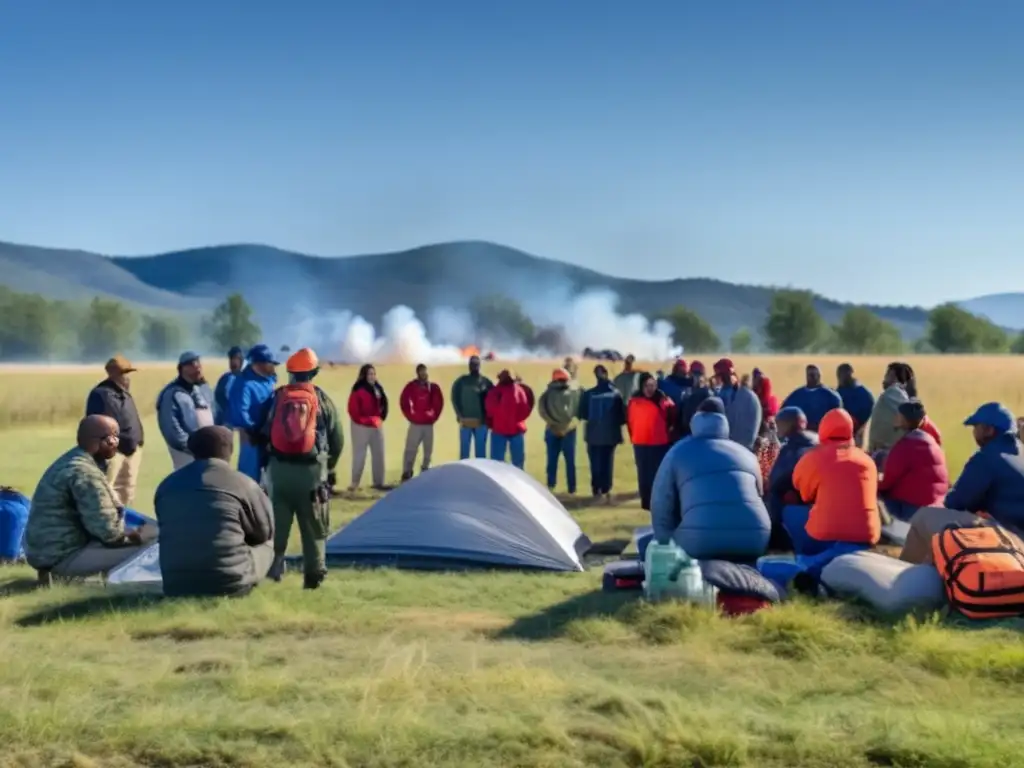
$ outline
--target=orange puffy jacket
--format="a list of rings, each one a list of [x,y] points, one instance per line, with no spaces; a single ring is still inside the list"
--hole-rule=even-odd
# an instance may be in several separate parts
[[[627,423],[632,445],[651,446],[666,445],[672,442],[676,408],[671,399],[658,393],[655,400],[641,395],[631,399],[627,407]]]
[[[820,541],[876,545],[880,537],[880,519],[877,505],[878,473],[876,464],[868,454],[853,444],[853,419],[845,409],[834,409],[826,414],[819,425],[819,445],[806,453],[798,462],[793,472],[793,484],[803,501],[812,505],[806,529],[809,535]]]

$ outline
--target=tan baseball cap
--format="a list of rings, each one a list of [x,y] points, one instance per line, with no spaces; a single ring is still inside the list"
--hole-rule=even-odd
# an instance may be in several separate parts
[[[122,355],[116,355],[107,361],[105,368],[108,373],[118,373],[123,374],[135,372],[138,370],[129,360]]]

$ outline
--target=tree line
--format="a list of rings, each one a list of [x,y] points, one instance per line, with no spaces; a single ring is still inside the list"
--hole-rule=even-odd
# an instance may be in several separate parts
[[[227,297],[208,317],[196,319],[173,313],[142,312],[120,301],[97,297],[86,303],[47,299],[37,294],[18,293],[0,285],[0,361],[79,360],[85,362],[102,360],[116,353],[138,353],[158,359],[174,359],[187,345],[223,351],[234,345],[251,346],[259,341],[262,331],[254,320],[252,310],[241,295]]]
[[[97,297],[84,304],[16,292],[0,285],[0,361],[67,360],[98,361],[118,352],[137,352],[156,359],[172,359],[188,345],[222,354],[232,346],[249,347],[261,340],[262,332],[251,307],[240,293],[229,296],[203,318],[186,318],[179,314],[142,312],[118,300]],[[907,352],[945,354],[1024,354],[1024,333],[1014,334],[951,303],[930,310],[925,336],[908,344],[895,326],[864,307],[850,307],[836,325],[829,325],[816,309],[815,296],[811,291],[781,290],[774,294],[757,342],[753,330],[741,328],[724,342],[711,325],[696,312],[682,305],[648,319],[669,322],[675,342],[691,353],[729,350],[740,355],[759,348],[780,353],[898,354]],[[472,302],[470,312],[475,328],[493,344],[576,354],[579,350],[568,349],[568,335],[562,326],[535,324],[517,301],[503,296],[487,296]]]
[[[814,294],[810,291],[780,290],[773,295],[761,332],[766,351],[789,354],[804,352],[871,355],[913,352],[920,354],[1024,354],[1024,333],[1010,333],[986,319],[975,315],[952,303],[937,306],[929,312],[925,334],[911,343],[904,339],[896,326],[865,307],[850,307],[837,324],[831,325],[817,311]],[[710,324],[691,309],[681,306],[662,315],[673,326],[675,342],[691,352],[711,352],[726,349],[739,354],[753,351],[755,334],[749,329],[740,329],[724,344]]]

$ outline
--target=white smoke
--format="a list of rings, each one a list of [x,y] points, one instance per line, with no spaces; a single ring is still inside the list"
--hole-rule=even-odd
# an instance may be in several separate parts
[[[490,346],[487,339],[480,339],[469,311],[448,307],[435,308],[429,313],[426,326],[409,307],[400,304],[385,313],[379,331],[364,318],[346,311],[314,314],[308,309],[296,308],[289,326],[291,343],[297,346],[315,346],[323,358],[346,363],[377,363],[442,364],[459,363],[465,359],[463,348],[478,344],[483,353],[493,351],[498,359],[510,360],[550,354],[552,350],[531,350]],[[538,325],[560,327],[565,340],[577,356],[585,348],[610,349],[651,361],[668,360],[681,354],[682,349],[672,342],[672,327],[665,321],[650,322],[640,314],[622,316],[617,313],[617,296],[609,290],[598,290],[571,297],[567,292],[557,296],[534,297],[522,305],[527,314]]]

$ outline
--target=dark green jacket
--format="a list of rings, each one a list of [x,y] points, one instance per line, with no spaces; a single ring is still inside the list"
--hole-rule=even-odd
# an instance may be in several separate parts
[[[160,560],[164,594],[168,596],[235,596],[248,593],[264,574],[256,574],[251,548],[273,541],[274,533],[273,511],[269,499],[255,481],[218,459],[194,461],[165,478],[155,492],[155,509],[159,530]]]
[[[485,419],[484,399],[488,391],[494,386],[492,381],[481,374],[471,374],[467,373],[456,379],[452,386],[451,395],[452,405],[458,420],[469,419],[475,419],[483,423]]]

